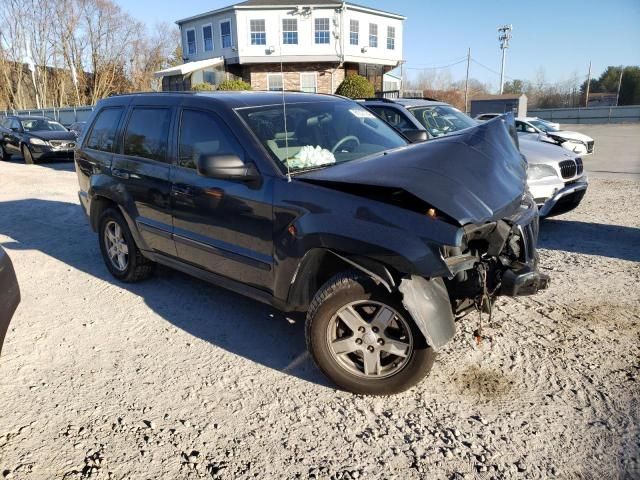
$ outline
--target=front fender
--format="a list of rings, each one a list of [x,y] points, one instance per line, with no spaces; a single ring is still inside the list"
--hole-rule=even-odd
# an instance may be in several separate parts
[[[285,299],[295,273],[301,269],[302,260],[308,252],[314,249],[330,250],[357,263],[366,267],[367,262],[383,265],[402,275],[413,274],[428,277],[448,276],[450,273],[440,253],[441,246],[453,246],[461,244],[463,232],[459,227],[421,214],[381,202],[294,180],[274,187],[274,255],[276,264],[274,293],[277,298]]]

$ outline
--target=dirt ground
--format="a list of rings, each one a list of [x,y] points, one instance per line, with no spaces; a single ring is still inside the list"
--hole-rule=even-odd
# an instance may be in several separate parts
[[[476,314],[465,318],[454,341],[440,354],[430,377],[408,393],[386,398],[367,398],[335,390],[312,364],[304,348],[303,325],[290,322],[267,307],[168,269],[160,269],[154,278],[136,285],[120,284],[110,277],[100,257],[96,235],[89,228],[78,205],[76,176],[72,164],[25,165],[18,160],[0,164],[0,242],[14,261],[24,297],[9,330],[0,361],[0,475],[15,479],[96,479],[269,478],[393,479],[444,478],[640,478],[640,178],[592,178],[587,196],[577,211],[543,222],[541,229],[541,266],[553,278],[550,290],[533,297],[500,301],[491,324],[484,329],[489,338],[477,346],[471,335],[477,324]]]

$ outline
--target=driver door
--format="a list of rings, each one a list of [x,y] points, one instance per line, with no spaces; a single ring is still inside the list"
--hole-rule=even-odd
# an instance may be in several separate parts
[[[246,154],[239,141],[223,121],[214,111],[203,108],[186,100],[179,116],[178,149],[177,164],[172,167],[172,206],[175,243],[179,259],[223,276],[270,292],[272,285],[273,261],[273,238],[272,177],[262,175],[260,182],[248,183],[242,181],[205,177],[197,172],[197,163],[200,155],[235,155],[248,162]]]

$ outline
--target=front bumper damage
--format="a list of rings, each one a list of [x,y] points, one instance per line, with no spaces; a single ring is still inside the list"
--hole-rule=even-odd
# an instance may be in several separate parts
[[[566,184],[567,185],[558,190],[539,207],[539,213],[541,217],[549,216],[552,214],[560,214],[571,209],[566,207],[571,207],[573,208],[579,204],[585,194],[588,187],[588,181],[586,175],[577,180]]]
[[[537,209],[531,198],[527,200],[520,211],[512,217],[478,225],[472,224],[463,227],[465,233],[462,246],[443,249],[443,260],[450,272],[447,279],[435,278],[429,279],[414,275],[404,278],[399,286],[405,308],[409,311],[429,345],[437,351],[455,336],[455,316],[471,308],[484,309],[494,301],[497,296],[517,296],[532,295],[549,287],[549,276],[538,271],[536,245],[539,225]]]

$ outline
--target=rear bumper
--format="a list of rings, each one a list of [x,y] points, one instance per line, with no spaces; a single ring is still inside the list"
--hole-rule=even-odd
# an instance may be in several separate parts
[[[580,202],[584,196],[588,187],[588,181],[585,175],[583,177],[559,190],[552,197],[545,201],[543,205],[539,207],[539,213],[541,217],[560,214],[575,208]]]

